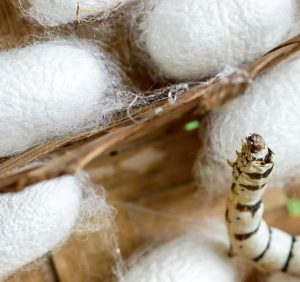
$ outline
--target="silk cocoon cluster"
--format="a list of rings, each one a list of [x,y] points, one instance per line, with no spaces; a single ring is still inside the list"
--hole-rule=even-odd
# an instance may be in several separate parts
[[[232,259],[228,257],[227,252],[228,244],[225,230],[223,226],[213,221],[204,225],[200,230],[196,230],[174,239],[158,247],[147,255],[133,260],[133,265],[119,282],[164,282],[168,281],[177,282],[212,282],[216,281],[229,282],[239,281],[236,269]]]
[[[12,155],[25,150],[35,145],[53,138],[75,133],[81,130],[95,127],[104,123],[105,114],[110,106],[106,93],[116,85],[118,78],[113,74],[113,67],[108,63],[104,54],[93,45],[79,40],[54,40],[0,53],[0,157]],[[114,104],[118,105],[117,98],[110,97]]]
[[[269,146],[275,153],[275,163],[270,185],[272,187],[285,187],[299,176],[300,166],[300,155],[299,151],[300,135],[300,84],[299,80],[300,64],[299,56],[283,63],[267,73],[256,79],[249,90],[243,96],[239,97],[211,113],[205,118],[200,136],[204,143],[203,148],[200,153],[196,168],[196,174],[198,175],[201,185],[209,191],[215,192],[219,190],[229,189],[231,181],[231,172],[226,159],[235,160],[235,150],[240,147],[241,140],[250,133],[258,133],[262,135]]]
[[[39,23],[40,25],[52,27],[57,25],[66,24],[70,23],[74,21],[90,17],[94,18],[98,16],[102,17],[108,14],[110,10],[117,8],[129,1],[130,0],[16,0],[21,10],[25,15]]]
[[[80,214],[80,206],[82,202],[82,193],[80,185],[74,177],[66,176],[29,187],[22,192],[13,194],[12,193],[2,194],[0,197],[0,277],[4,277],[21,267],[45,255],[59,244],[67,239],[71,232]]]
[[[134,20],[134,32],[137,38],[137,44],[154,67],[156,72],[167,78],[178,80],[195,80],[217,74],[227,65],[239,65],[253,60],[289,37],[292,28],[296,21],[297,7],[295,0],[276,0],[272,1],[262,0],[245,1],[241,0],[208,1],[204,0],[149,0],[142,3],[137,10],[139,15],[138,20]]]

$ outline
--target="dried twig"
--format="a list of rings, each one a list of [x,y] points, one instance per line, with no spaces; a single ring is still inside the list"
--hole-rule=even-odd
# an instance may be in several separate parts
[[[38,155],[32,157],[32,153],[36,154],[35,149],[29,150],[29,155],[25,152],[20,162],[20,156],[15,157],[3,163],[0,167],[0,192],[10,192],[23,190],[25,186],[56,177],[68,174],[72,174],[81,169],[105,152],[116,146],[129,142],[147,135],[181,117],[186,114],[190,113],[197,110],[200,116],[245,92],[251,82],[255,78],[286,59],[300,51],[300,36],[297,36],[271,51],[261,58],[250,64],[243,67],[243,72],[234,73],[229,76],[226,83],[220,78],[215,79],[211,84],[207,85],[196,86],[190,90],[186,91],[177,101],[174,105],[166,104],[161,107],[162,111],[151,119],[139,124],[133,124],[115,128],[105,135],[94,140],[88,142],[76,149],[52,160],[40,167],[26,170],[21,172],[17,172],[18,166],[10,164],[26,163],[26,159],[32,160],[45,155],[50,152],[78,137],[67,138],[48,145],[44,150],[40,147],[38,151]],[[81,135],[79,139],[85,137]]]

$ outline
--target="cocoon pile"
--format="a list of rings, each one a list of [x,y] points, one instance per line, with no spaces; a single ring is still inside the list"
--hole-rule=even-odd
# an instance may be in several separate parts
[[[3,278],[12,272],[46,254],[65,240],[67,239],[79,215],[82,198],[82,193],[80,185],[74,177],[66,176],[49,181],[46,181],[28,188],[22,192],[14,194],[9,193],[0,195],[0,278]]]
[[[26,15],[33,19],[43,26],[47,26],[51,27],[72,22],[76,20],[97,15],[110,10],[116,8],[129,1],[130,0],[18,0],[22,11]]]
[[[167,78],[179,80],[197,80],[201,78],[217,74],[227,65],[239,65],[250,61],[268,51],[287,38],[289,32],[296,20],[297,9],[295,0],[271,0],[255,0],[251,1],[237,0],[214,0],[210,1],[202,0],[149,0],[144,2],[145,8],[140,6],[142,21],[138,20],[138,26],[134,27],[137,34],[137,43],[144,53],[148,54],[150,61],[155,67],[155,71]]]
[[[7,156],[23,151],[35,145],[52,138],[78,132],[84,129],[94,127],[104,122],[105,102],[107,92],[116,81],[116,77],[112,75],[104,55],[93,45],[77,40],[55,40],[0,53],[0,136],[0,157]]]
[[[242,138],[250,133],[256,132],[262,135],[268,143],[270,148],[275,152],[276,165],[272,174],[270,186],[284,187],[290,181],[299,176],[300,168],[300,156],[299,152],[300,136],[300,83],[299,79],[300,65],[299,56],[278,66],[274,69],[260,77],[254,82],[251,89],[244,95],[232,101],[221,108],[216,110],[207,116],[203,125],[203,131],[200,132],[201,137],[204,141],[203,149],[200,153],[196,168],[196,172],[200,179],[201,184],[210,191],[215,191],[219,189],[227,189],[230,185],[231,174],[230,169],[227,163],[227,159],[231,160],[235,160],[235,150],[240,147]]]
[[[228,247],[227,238],[224,226],[220,227],[220,223],[211,222],[204,227],[199,231],[192,232],[172,240],[162,245],[155,249],[149,254],[136,260],[129,272],[119,281],[124,282],[164,282],[168,281],[177,282],[212,282],[216,281],[229,282],[237,281],[237,271],[232,261],[227,254]]]

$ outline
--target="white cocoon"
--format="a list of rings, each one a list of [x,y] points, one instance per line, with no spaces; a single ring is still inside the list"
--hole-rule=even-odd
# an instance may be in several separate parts
[[[107,92],[114,82],[114,78],[107,69],[104,55],[93,45],[77,40],[56,40],[0,53],[0,157],[11,155],[24,150],[52,138],[78,132],[83,129],[95,126],[99,123],[98,114],[101,118],[103,107],[101,103]]]
[[[257,79],[252,85],[251,89],[244,95],[239,97],[213,112],[206,117],[201,135],[204,140],[203,148],[200,153],[196,168],[196,172],[199,176],[201,184],[209,191],[216,191],[216,189],[229,189],[231,181],[231,169],[227,163],[227,159],[234,160],[236,156],[235,151],[239,149],[241,145],[241,140],[250,133],[257,133],[263,136],[267,144],[275,153],[275,164],[271,180],[271,186],[282,187],[294,178],[299,176],[300,172],[300,152],[299,148],[300,140],[300,82],[299,78],[300,68],[300,59],[298,57],[282,64]]]
[[[27,1],[30,7],[27,9],[22,8],[25,13],[42,25],[51,27],[72,22],[77,20],[78,15],[80,19],[92,16],[95,16],[100,13],[106,12],[117,7],[129,1],[127,0],[17,0],[21,3],[21,7],[24,7],[23,1]]]
[[[9,193],[0,195],[0,277],[4,277],[12,272],[46,254],[54,248],[60,243],[67,239],[79,215],[80,206],[82,198],[81,187],[75,178],[70,176],[65,176],[29,187],[25,190],[19,193],[13,194]]]
[[[182,80],[196,80],[211,75],[215,75],[227,65],[238,65],[250,61],[268,51],[286,38],[296,19],[296,5],[295,0],[254,0],[248,1],[240,0],[146,0],[143,19],[137,28],[139,34],[138,45],[149,55],[152,62],[160,73],[167,78]]]
[[[123,282],[204,282],[232,282],[236,281],[237,271],[233,262],[227,255],[228,249],[227,235],[224,226],[219,223],[214,223],[207,224],[201,231],[195,231],[174,239],[155,249],[148,255],[140,258],[120,281]]]

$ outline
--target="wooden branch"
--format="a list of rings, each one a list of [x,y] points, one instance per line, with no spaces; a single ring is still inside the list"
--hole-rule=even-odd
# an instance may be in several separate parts
[[[94,140],[88,142],[70,152],[58,157],[39,167],[25,170],[21,172],[17,172],[18,168],[10,164],[15,163],[20,164],[20,156],[13,157],[12,159],[4,162],[0,168],[0,192],[16,192],[21,190],[27,186],[45,180],[69,174],[73,174],[82,169],[96,158],[114,147],[137,139],[147,135],[172,122],[173,120],[195,111],[201,116],[213,109],[244,93],[254,79],[286,59],[299,52],[300,48],[300,35],[279,46],[251,64],[244,66],[241,71],[236,72],[229,76],[226,84],[223,79],[218,78],[207,84],[196,86],[190,90],[185,92],[177,101],[176,105],[171,105],[167,103],[161,106],[160,114],[142,123],[128,125],[113,129],[105,135]],[[70,138],[57,141],[44,150],[42,144],[38,150],[39,154],[32,156],[33,153],[38,153],[33,149],[24,154],[21,163],[25,164],[27,160],[33,160],[45,155],[72,140]],[[148,116],[153,114],[152,110],[151,113],[147,112]]]

